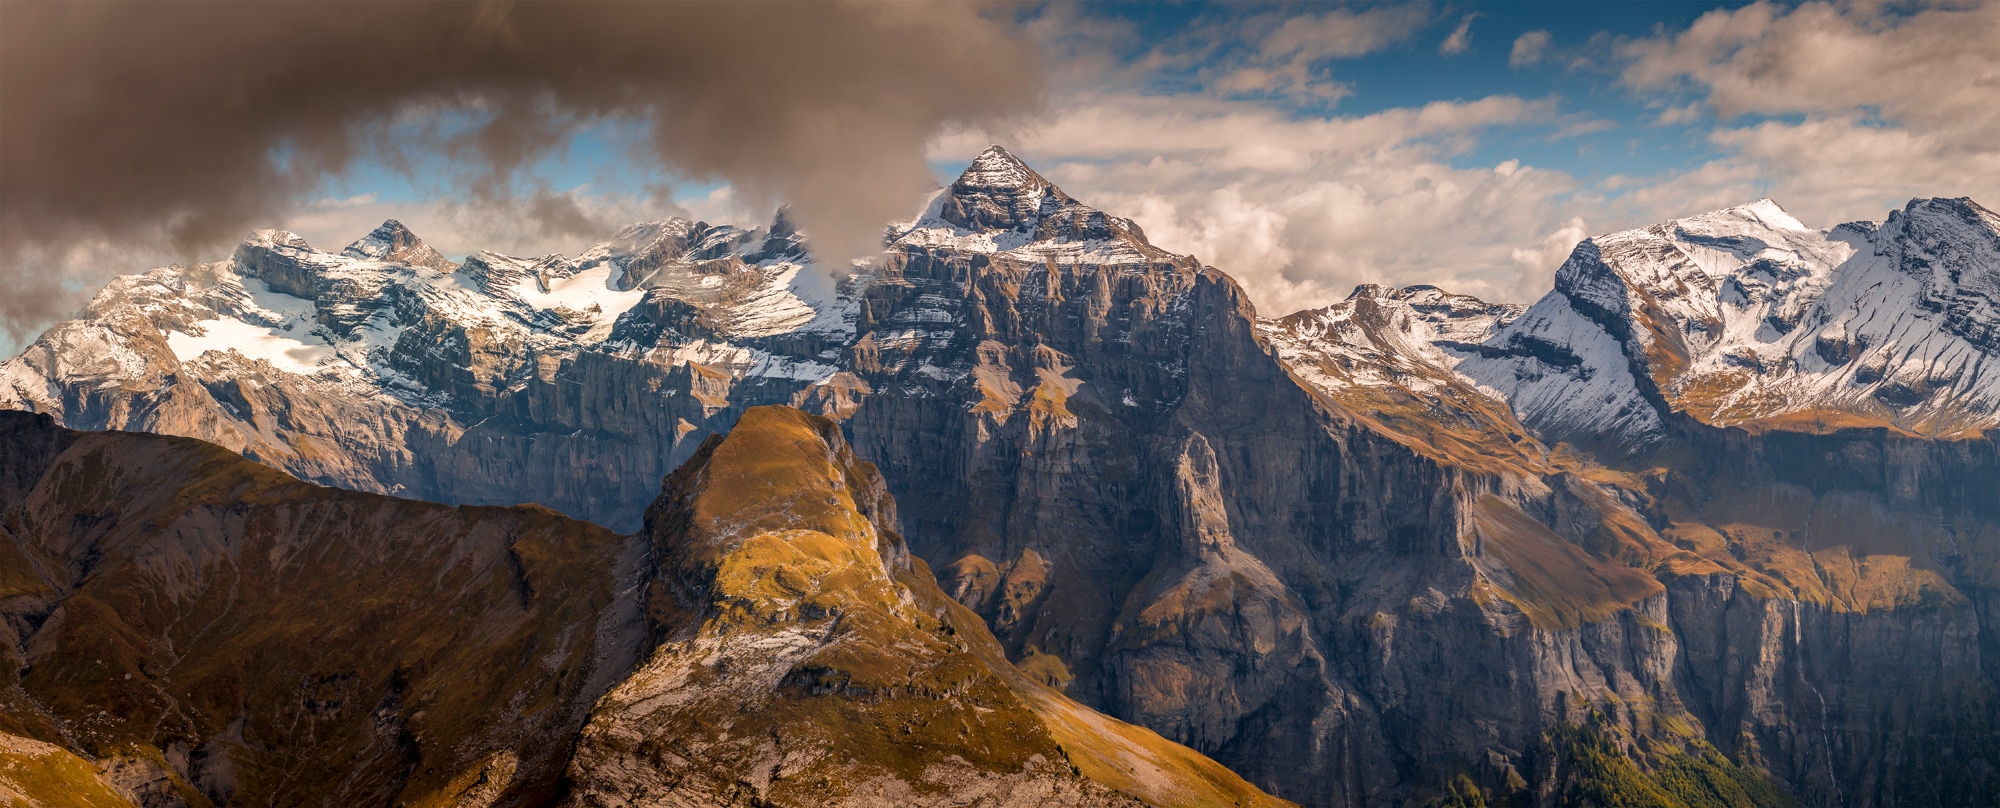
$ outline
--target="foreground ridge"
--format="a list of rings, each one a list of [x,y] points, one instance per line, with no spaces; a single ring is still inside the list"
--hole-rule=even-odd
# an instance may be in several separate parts
[[[872,468],[853,459],[831,423],[789,409],[758,408],[669,480],[645,535],[624,538],[536,507],[457,508],[309,486],[197,441],[129,433],[71,433],[38,416],[0,412],[0,519],[9,626],[31,627],[9,637],[0,790],[33,802],[84,794],[103,806],[356,802],[368,804],[759,805],[1281,805],[1208,758],[1078,704],[1013,668],[979,620],[946,598],[895,532],[895,507]]]

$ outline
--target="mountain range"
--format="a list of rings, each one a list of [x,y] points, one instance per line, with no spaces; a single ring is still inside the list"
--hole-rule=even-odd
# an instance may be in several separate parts
[[[1427,286],[1365,286],[1335,305],[1266,319],[1223,271],[1152,245],[1136,223],[1086,206],[997,146],[888,234],[877,260],[828,268],[784,214],[755,231],[679,219],[634,225],[576,257],[442,256],[394,220],[334,254],[283,231],[256,232],[223,261],[122,277],[0,369],[0,407],[48,415],[11,418],[6,503],[11,755],[184,803],[395,799],[471,804],[780,804],[948,801],[1193,804],[1278,798],[1308,804],[1976,805],[2000,789],[1995,693],[2000,678],[2000,216],[1967,199],[1916,199],[1883,221],[1811,230],[1770,200],[1584,240],[1534,305],[1493,304]],[[228,608],[247,607],[350,623],[258,625]],[[408,601],[435,614],[369,615]],[[377,650],[359,636],[408,637]]]

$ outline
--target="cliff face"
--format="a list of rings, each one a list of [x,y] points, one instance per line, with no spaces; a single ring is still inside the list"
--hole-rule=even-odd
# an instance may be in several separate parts
[[[1735,574],[1682,579],[1670,584],[1674,623],[1684,639],[1688,702],[1710,728],[1734,728],[1738,739],[1718,744],[1772,762],[1809,802],[1857,804],[1974,804],[1994,787],[1992,738],[1997,660],[1992,617],[2000,539],[2000,459],[1991,440],[1930,441],[1887,429],[1849,429],[1821,434],[1733,430],[1694,430],[1682,442],[1700,452],[1683,473],[1664,476],[1659,510],[1680,545],[1726,544],[1749,569]]]
[[[977,619],[945,597],[896,532],[895,504],[870,466],[855,460],[831,423],[783,408],[751,410],[728,441],[715,440],[668,482],[643,535],[625,538],[537,507],[452,507],[311,486],[196,440],[125,433],[73,433],[35,415],[0,412],[0,608],[4,608],[0,793],[40,804],[179,806],[219,804],[597,805],[1045,805],[1283,805],[1196,752],[1087,709],[1014,669]]]
[[[1216,763],[1147,731],[1097,714],[1014,668],[978,618],[942,594],[925,563],[911,556],[898,529],[896,505],[873,467],[856,459],[832,422],[780,407],[747,411],[726,440],[712,440],[667,481],[665,494],[648,512],[646,538],[665,564],[649,595],[654,633],[664,639],[647,661],[599,703],[571,761],[572,803],[583,805],[1004,805],[1280,805]]]

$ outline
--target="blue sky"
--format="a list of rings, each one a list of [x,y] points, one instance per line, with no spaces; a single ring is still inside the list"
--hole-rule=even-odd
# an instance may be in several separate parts
[[[1056,4],[1025,8],[1013,22],[1040,47],[1047,72],[1041,106],[1026,116],[938,130],[926,157],[938,182],[946,182],[989,141],[1005,144],[1080,199],[1139,221],[1161,245],[1196,255],[1238,277],[1266,312],[1280,313],[1341,298],[1355,283],[1432,283],[1494,299],[1533,300],[1577,239],[1771,196],[1813,227],[1882,215],[1915,195],[2000,197],[2000,102],[1994,90],[2000,55],[1984,35],[2000,29],[2000,4],[1946,7],[1674,2],[1515,2],[1403,4]],[[507,226],[507,205],[469,206],[462,172],[434,157],[412,174],[367,160],[324,184],[285,224],[317,241],[343,242],[385,215],[398,215],[449,254],[487,247],[516,252],[576,251],[587,238]],[[726,177],[681,177],[645,158],[643,123],[624,121],[581,126],[565,147],[534,163],[506,187],[517,197],[558,193],[604,223],[673,214],[752,224],[766,219],[768,200],[740,199]]]

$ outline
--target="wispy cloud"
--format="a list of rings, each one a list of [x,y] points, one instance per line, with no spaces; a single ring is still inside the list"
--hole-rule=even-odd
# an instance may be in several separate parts
[[[1514,40],[1510,54],[1510,65],[1517,67],[1533,65],[1542,61],[1549,51],[1552,41],[1552,33],[1545,30],[1534,30],[1522,34]]]
[[[1471,32],[1472,21],[1480,15],[1476,14],[1466,14],[1458,25],[1441,43],[1438,50],[1440,54],[1449,56],[1462,54],[1470,50],[1472,37]]]

